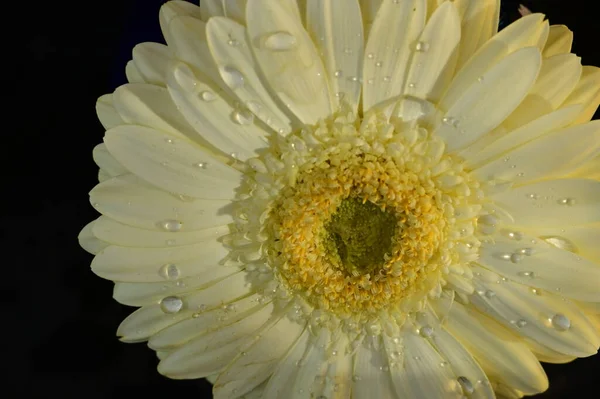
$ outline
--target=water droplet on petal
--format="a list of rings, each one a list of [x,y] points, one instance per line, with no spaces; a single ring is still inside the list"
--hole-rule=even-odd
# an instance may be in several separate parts
[[[232,119],[233,119],[235,123],[242,125],[248,125],[252,123],[254,119],[254,114],[247,109],[244,109],[240,110],[234,110],[232,114]]]
[[[511,262],[516,264],[517,263],[521,262],[524,259],[524,255],[523,255],[519,253],[512,253],[510,257]]]
[[[510,238],[514,240],[520,241],[523,237],[523,233],[518,231],[514,231],[512,232],[508,232],[507,235]]]
[[[576,253],[578,250],[577,246],[572,242],[564,237],[556,236],[547,236],[542,238],[544,241],[560,249],[561,249]]]
[[[533,248],[523,248],[519,250],[518,253],[527,256],[532,256],[535,252]]]
[[[202,169],[207,169],[208,165],[208,163],[206,162],[198,162],[193,165],[195,166]]]
[[[430,326],[424,326],[419,329],[419,334],[423,337],[427,338],[432,336],[434,331],[432,327]]]
[[[181,221],[169,219],[158,223],[159,227],[167,231],[171,232],[175,232],[180,231],[183,225]]]
[[[236,90],[244,85],[244,77],[239,70],[232,66],[226,66],[221,69],[221,75],[226,84],[233,90]]]
[[[467,377],[461,376],[457,378],[457,380],[461,387],[464,393],[469,393],[469,394],[474,392],[474,388],[472,383],[471,382]]]
[[[424,52],[428,51],[430,46],[429,43],[421,41],[418,41],[414,49],[419,52]]]
[[[159,272],[160,275],[165,278],[169,280],[174,280],[178,279],[180,275],[180,271],[179,270],[175,264],[166,264],[161,267],[161,268]]]
[[[183,305],[183,301],[179,297],[175,296],[169,296],[164,298],[160,302],[160,307],[163,312],[169,314],[177,313],[182,309]]]
[[[571,206],[575,205],[576,201],[572,198],[563,198],[556,201],[561,205]]]
[[[566,331],[571,328],[571,323],[569,319],[565,315],[558,313],[552,317],[551,322],[552,325],[556,330],[561,331]]]
[[[200,94],[201,99],[206,102],[210,102],[216,100],[216,96],[213,92],[209,91],[202,91]]]
[[[522,328],[526,326],[527,325],[527,321],[522,319],[521,319],[517,321],[516,324],[517,327]]]
[[[290,33],[285,31],[280,31],[268,35],[265,39],[264,43],[264,47],[272,51],[288,51],[293,49],[296,47],[297,43],[296,37]]]
[[[486,298],[491,299],[495,297],[496,295],[496,293],[494,291],[490,290],[486,290],[485,293]]]
[[[519,276],[531,278],[535,278],[535,273],[531,271],[525,271],[517,273]]]

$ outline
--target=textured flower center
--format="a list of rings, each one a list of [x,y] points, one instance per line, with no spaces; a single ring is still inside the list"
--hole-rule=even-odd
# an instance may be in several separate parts
[[[247,260],[256,259],[258,265],[249,268],[273,273],[278,286],[269,285],[265,292],[274,294],[279,290],[283,297],[301,298],[307,308],[323,311],[340,319],[353,319],[361,324],[378,318],[382,311],[392,314],[405,314],[419,309],[427,295],[444,284],[443,276],[451,264],[454,268],[474,258],[479,243],[473,234],[476,222],[473,216],[481,207],[477,205],[478,185],[462,168],[461,161],[443,154],[444,144],[438,139],[432,138],[425,128],[390,122],[382,115],[376,115],[367,120],[351,121],[338,117],[290,135],[273,152],[250,162],[255,174],[247,180],[248,188],[253,194],[240,201],[240,216],[258,214],[253,209],[266,209],[256,221],[240,218],[238,237],[260,241],[259,254],[249,253],[256,246],[248,245],[239,248]],[[466,220],[456,220],[460,209],[465,212]]]
[[[369,201],[363,203],[359,198],[348,198],[343,200],[329,221],[325,225],[322,240],[330,262],[345,270],[349,274],[355,276],[379,271],[385,262],[385,257],[390,255],[393,245],[393,239],[396,234],[397,226],[397,220],[394,213],[381,209]]]

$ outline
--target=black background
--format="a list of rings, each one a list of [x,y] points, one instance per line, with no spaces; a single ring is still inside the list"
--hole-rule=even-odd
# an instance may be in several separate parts
[[[97,216],[87,200],[87,193],[96,184],[97,170],[90,153],[105,133],[95,115],[95,101],[100,95],[111,92],[125,81],[124,68],[134,44],[145,41],[162,41],[157,19],[161,0],[102,0],[98,1],[21,3],[20,10],[3,11],[3,24],[15,24],[2,43],[18,45],[16,53],[5,49],[3,59],[8,71],[3,84],[17,89],[3,94],[3,100],[11,104],[3,114],[11,123],[5,125],[3,148],[3,201],[5,214],[1,237],[5,246],[1,289],[4,306],[1,328],[3,332],[2,373],[4,381],[0,389],[4,397],[46,397],[55,395],[65,398],[173,397],[184,394],[199,398],[211,397],[209,384],[204,381],[171,381],[157,374],[157,357],[143,344],[125,344],[118,341],[115,334],[118,324],[133,310],[112,301],[112,283],[96,277],[89,268],[92,257],[79,247],[76,237],[82,227]],[[567,24],[575,33],[574,52],[581,56],[584,64],[600,66],[600,52],[597,46],[600,30],[592,0],[523,0],[530,10],[544,12],[553,24]],[[549,390],[538,398],[588,398],[600,372],[600,355],[564,365],[545,365],[551,384]],[[518,2],[504,1],[502,23],[517,19]]]

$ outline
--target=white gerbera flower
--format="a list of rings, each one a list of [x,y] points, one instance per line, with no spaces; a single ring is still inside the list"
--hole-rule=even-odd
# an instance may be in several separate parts
[[[107,130],[104,142],[93,150],[102,181],[91,191],[91,201],[102,216],[81,231],[81,245],[96,255],[91,268],[99,276],[116,281],[114,296],[120,303],[142,307],[124,321],[117,332],[125,342],[147,341],[160,357],[159,372],[173,378],[213,378],[215,398],[237,398],[248,394],[266,398],[469,398],[517,397],[543,392],[549,384],[539,361],[560,363],[595,354],[600,344],[600,121],[589,122],[600,100],[600,69],[581,66],[580,59],[570,53],[572,34],[565,26],[549,26],[543,15],[531,13],[497,34],[499,2],[495,0],[222,0],[205,0],[198,6],[174,0],[163,5],[159,20],[168,45],[146,42],[135,47],[126,71],[130,82],[98,100],[98,116]]]

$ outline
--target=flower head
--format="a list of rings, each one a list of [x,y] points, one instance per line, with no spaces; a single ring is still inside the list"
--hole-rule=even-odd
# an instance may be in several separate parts
[[[159,371],[172,378],[211,378],[216,398],[254,397],[277,398],[464,398],[521,397],[546,390],[548,382],[539,361],[558,363],[595,354],[600,344],[600,251],[600,123],[590,120],[600,101],[600,69],[583,66],[570,51],[572,35],[564,26],[549,26],[541,14],[528,14],[499,33],[497,0],[330,0],[205,0],[199,7],[179,0],[164,4],[159,19],[167,44],[145,43],[136,46],[126,70],[130,82],[98,100],[98,116],[107,130],[104,142],[93,150],[101,182],[91,191],[91,201],[102,216],[85,227],[80,236],[82,246],[96,255],[91,270],[116,282],[114,296],[121,303],[141,307],[123,322],[118,332],[125,342],[147,341],[160,358]]]

